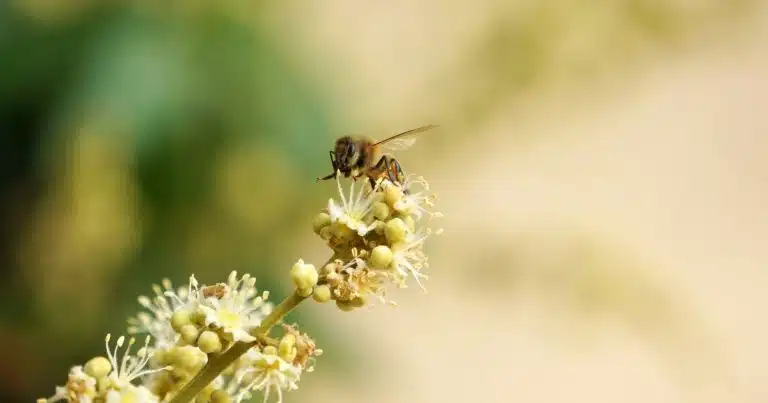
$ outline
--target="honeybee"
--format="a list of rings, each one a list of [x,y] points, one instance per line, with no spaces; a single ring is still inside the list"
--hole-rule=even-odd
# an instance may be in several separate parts
[[[439,127],[436,125],[427,125],[396,134],[380,141],[364,136],[344,136],[337,139],[333,150],[329,151],[333,172],[323,177],[318,177],[317,181],[335,178],[339,172],[347,178],[351,177],[355,180],[366,175],[374,186],[379,179],[385,177],[394,183],[401,183],[404,178],[404,174],[399,162],[387,151],[403,150],[409,148],[416,140],[415,135]]]

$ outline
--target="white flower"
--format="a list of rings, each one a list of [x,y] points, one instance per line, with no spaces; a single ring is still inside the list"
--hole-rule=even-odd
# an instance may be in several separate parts
[[[175,291],[169,279],[162,280],[162,287],[156,284],[152,286],[155,296],[151,299],[145,296],[141,296],[137,299],[143,307],[150,311],[152,315],[142,311],[135,317],[128,320],[129,326],[128,330],[129,334],[147,333],[155,339],[155,346],[159,348],[170,347],[176,343],[178,335],[171,325],[171,318],[175,312],[182,310],[193,311],[197,309],[201,295],[198,287],[198,283],[193,274],[187,287],[180,287]]]
[[[105,339],[106,353],[112,369],[108,376],[111,382],[111,387],[120,390],[127,388],[133,387],[132,381],[145,375],[165,370],[168,368],[152,369],[145,369],[152,355],[148,350],[150,338],[148,335],[145,340],[144,348],[140,349],[136,356],[131,356],[130,351],[135,342],[134,338],[129,339],[128,344],[120,360],[118,356],[118,350],[125,344],[125,336],[120,336],[117,340],[114,350],[110,350],[109,343],[112,336],[108,334]]]
[[[428,279],[427,275],[421,272],[421,268],[428,267],[427,257],[423,250],[423,243],[430,234],[430,230],[426,231],[418,234],[409,234],[404,242],[395,244],[391,247],[393,254],[392,265],[401,281],[401,286],[404,286],[404,282],[407,277],[412,276],[419,286],[425,291],[427,291],[420,279]]]
[[[110,334],[105,337],[106,350],[109,363],[97,367],[103,368],[103,373],[107,377],[98,379],[99,391],[96,387],[97,380],[84,371],[82,366],[75,366],[70,371],[67,384],[63,387],[56,387],[56,395],[44,401],[53,402],[63,400],[80,403],[91,403],[95,401],[109,403],[152,403],[160,401],[148,389],[132,384],[132,381],[145,375],[168,369],[164,368],[150,370],[144,369],[152,355],[148,352],[149,336],[145,341],[144,348],[140,349],[135,357],[130,354],[131,347],[135,344],[135,339],[130,339],[122,357],[118,357],[118,351],[125,343],[125,337],[119,337],[113,350],[109,348]],[[86,365],[86,370],[93,371],[94,366],[89,370],[89,365]],[[106,381],[103,388],[101,381]],[[93,360],[103,360],[103,358],[97,358]],[[101,377],[103,375],[93,375]]]
[[[237,377],[240,383],[246,376],[251,381],[243,390],[236,400],[238,403],[247,397],[247,391],[252,390],[264,391],[264,402],[267,402],[271,390],[276,390],[278,397],[278,403],[282,402],[283,390],[293,390],[298,389],[297,381],[299,381],[302,369],[298,366],[289,363],[284,360],[275,354],[266,354],[255,349],[250,349],[246,356],[247,365],[239,371]]]
[[[259,297],[255,285],[255,279],[246,274],[237,280],[237,272],[233,271],[230,275],[227,284],[221,284],[223,291],[220,295],[205,297],[200,307],[205,316],[205,326],[213,326],[231,335],[233,340],[248,342],[256,340],[248,332],[259,326],[262,320],[271,310],[271,305],[263,303],[269,294],[265,293]]]
[[[438,215],[441,213],[432,213],[429,209],[434,206],[435,195],[429,192],[429,183],[422,177],[416,177],[409,175],[403,182],[401,189],[403,190],[403,196],[395,203],[393,207],[396,211],[413,216],[416,219],[420,219],[424,213],[432,216]]]
[[[332,222],[340,222],[356,232],[359,236],[364,236],[376,226],[370,216],[372,207],[376,202],[380,200],[381,196],[378,190],[379,184],[366,193],[366,187],[367,181],[361,181],[362,185],[358,192],[355,191],[356,183],[353,181],[350,187],[348,198],[345,197],[341,184],[340,175],[337,175],[337,182],[339,195],[343,204],[339,205],[332,199],[328,200],[328,213]]]

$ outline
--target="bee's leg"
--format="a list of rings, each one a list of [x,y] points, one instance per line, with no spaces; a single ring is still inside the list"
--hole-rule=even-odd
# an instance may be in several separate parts
[[[397,183],[401,183],[404,179],[404,173],[399,162],[396,158],[391,158],[388,167],[388,172],[390,175],[395,177]]]
[[[409,194],[409,190],[405,186],[405,175],[399,162],[396,158],[392,157],[391,156],[387,172],[390,179],[395,183],[399,184],[403,189],[404,194]]]
[[[376,176],[379,177],[383,173],[388,173],[389,159],[388,155],[383,155],[379,160],[373,167],[372,171],[376,171]],[[376,181],[373,179],[371,179],[374,185]]]
[[[325,180],[331,179],[336,177],[337,174],[335,170],[334,172],[323,177],[320,177],[316,178],[316,181]]]
[[[332,173],[321,178],[320,177],[316,178],[316,182],[318,182],[321,180],[326,180],[331,179],[336,177],[337,173],[337,165],[334,156],[334,152],[329,150],[329,154],[333,169]]]
[[[395,184],[400,184],[400,179],[399,175],[402,171],[400,168],[399,162],[393,157],[384,155],[382,159],[385,163],[384,169],[388,179]]]

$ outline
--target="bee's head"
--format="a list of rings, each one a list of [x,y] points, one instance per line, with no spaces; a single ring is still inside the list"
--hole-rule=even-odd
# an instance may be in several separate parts
[[[360,156],[360,151],[355,141],[349,136],[340,137],[336,142],[334,152],[336,169],[347,175],[357,163]]]

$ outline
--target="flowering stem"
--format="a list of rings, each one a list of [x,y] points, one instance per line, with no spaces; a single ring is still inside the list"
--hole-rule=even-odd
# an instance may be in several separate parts
[[[219,375],[235,361],[252,347],[258,343],[258,340],[253,342],[238,342],[234,344],[226,351],[222,353],[209,356],[208,362],[194,378],[180,390],[178,394],[171,399],[168,403],[185,403],[190,401]],[[280,320],[299,304],[308,297],[301,296],[294,292],[293,294],[285,299],[267,316],[262,320],[260,325],[250,333],[255,337],[260,340],[265,338],[273,326],[277,324]]]

